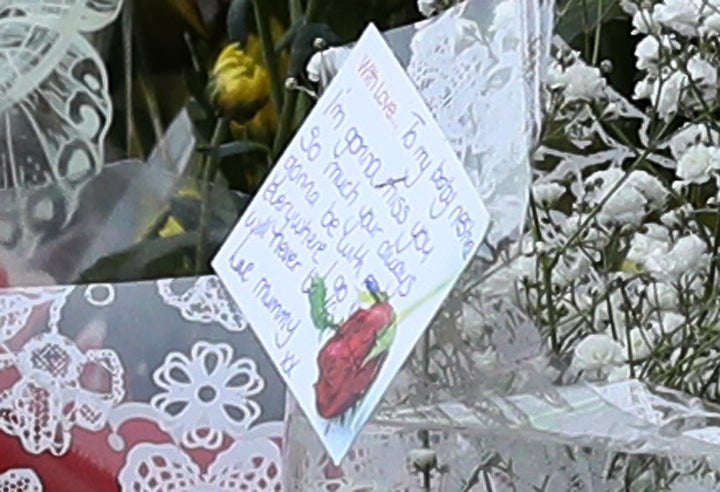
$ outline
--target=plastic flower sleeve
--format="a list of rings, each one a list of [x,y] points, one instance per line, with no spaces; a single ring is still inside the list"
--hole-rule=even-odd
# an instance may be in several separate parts
[[[542,211],[542,242],[528,235],[497,256],[495,263],[480,271],[483,277],[464,279],[457,290],[467,296],[449,300],[430,334],[428,350],[432,357],[411,359],[396,389],[357,444],[349,459],[338,467],[321,458],[314,464],[310,450],[291,457],[307,467],[290,468],[305,487],[399,490],[406,489],[443,490],[660,490],[683,491],[717,490],[719,483],[718,408],[686,394],[648,385],[629,377],[650,365],[680,368],[709,364],[708,372],[694,373],[684,368],[685,380],[675,379],[694,391],[717,388],[717,366],[711,357],[717,340],[709,341],[707,353],[691,342],[679,347],[677,337],[665,337],[667,352],[656,350],[652,342],[636,334],[646,326],[619,327],[619,337],[612,334],[612,311],[630,313],[636,308],[626,300],[641,297],[644,292],[659,292],[650,305],[659,312],[648,325],[648,336],[659,326],[661,335],[684,325],[671,317],[676,306],[668,307],[668,281],[689,281],[711,263],[697,236],[687,235],[671,245],[669,229],[678,237],[689,220],[681,214],[649,220],[633,240],[627,263],[610,272],[596,271],[575,245],[564,249],[565,242],[577,232],[585,210],[570,215],[546,206],[567,191],[578,201],[597,205],[618,180],[628,178],[617,199],[608,201],[597,217],[601,224],[633,232],[646,216],[660,211],[668,193],[660,181],[642,170],[625,171],[622,167],[647,149],[647,161],[671,169],[674,161],[648,145],[651,119],[606,86],[600,70],[586,65],[559,41],[561,66],[551,66],[549,107],[562,127],[560,145],[540,148],[539,185],[536,197]],[[523,340],[513,352],[518,356],[535,353],[530,347],[553,345],[561,360],[543,358],[543,350],[525,372],[492,371],[492,360],[498,361],[508,340]],[[631,120],[628,128],[643,146],[634,150],[605,127],[597,109],[604,117]],[[540,258],[561,250],[561,259],[548,273],[553,296],[545,301],[529,286],[543,284]],[[511,325],[512,314],[545,304],[536,315],[542,327],[541,338],[520,321]],[[451,382],[473,357],[486,359],[456,393]],[[702,141],[707,130],[687,128],[690,135],[664,142],[675,158],[683,142]],[[591,228],[583,246],[592,252],[602,251],[608,239]],[[497,297],[512,306],[499,323],[492,313],[501,313],[492,298]],[[507,336],[493,340],[476,336],[478,332],[496,329]],[[302,430],[301,417],[291,412],[291,438],[293,425]],[[704,328],[689,323],[688,331],[701,336]],[[639,255],[642,245],[653,254]],[[582,311],[591,306],[592,319]],[[558,317],[548,321],[551,308]],[[461,317],[474,311],[475,319]],[[417,376],[430,373],[429,381]],[[453,362],[436,365],[438,359]],[[688,352],[689,364],[681,359]],[[431,404],[417,405],[424,398]]]
[[[80,179],[96,174],[105,163],[104,142],[113,114],[105,66],[97,52],[84,35],[102,29],[114,20],[123,4],[121,0],[80,1],[18,0],[0,4],[3,12],[3,43],[0,47],[0,127],[3,137],[0,147],[0,189],[29,185],[40,185],[66,178]]]
[[[530,184],[530,156],[534,148],[542,117],[541,90],[549,62],[554,2],[542,0],[528,2],[471,0],[462,3],[431,19],[384,33],[386,39],[411,78],[463,163],[492,216],[493,226],[487,239],[488,246],[495,248],[503,240],[517,235],[524,224]],[[325,85],[344,59],[347,48],[336,48],[315,55],[308,68],[312,76]],[[480,254],[490,254],[485,246]]]
[[[542,107],[539,103],[542,75],[548,59],[553,2],[516,2],[506,1],[469,1],[452,8],[436,18],[417,26],[409,45],[410,55],[407,70],[451,143],[460,157],[492,216],[493,222],[487,241],[491,247],[496,247],[501,240],[517,234],[524,224],[530,181],[530,156],[538,130]]]
[[[194,165],[199,155],[195,152],[196,140],[187,115],[183,111],[175,120],[146,162],[131,160],[105,164],[96,174],[78,178],[64,178],[41,185],[17,187],[0,191],[0,247],[6,253],[7,259],[0,258],[0,266],[10,271],[9,284],[15,286],[40,285],[76,282],[86,275],[95,279],[121,278],[132,280],[152,274],[144,272],[143,251],[136,255],[137,261],[124,263],[125,269],[98,268],[99,261],[132,248],[156,228],[160,233],[171,215],[183,228],[170,231],[175,234],[197,230],[200,213],[200,182],[179,174]],[[231,227],[246,198],[223,187],[209,187],[213,209],[207,233],[217,244]],[[15,158],[22,159],[26,154],[17,148]],[[188,236],[185,248],[193,246]]]
[[[289,490],[332,490],[339,486],[354,490],[421,490],[426,479],[419,465],[424,454],[430,456],[428,471],[432,490],[575,490],[664,490],[703,490],[698,483],[716,487],[720,461],[720,441],[717,430],[720,414],[716,408],[676,392],[648,386],[635,380],[599,384],[577,383],[547,387],[531,376],[549,377],[555,371],[544,366],[534,359],[537,372],[527,368],[511,374],[492,369],[494,365],[488,360],[477,374],[478,381],[465,395],[427,405],[417,405],[418,397],[430,400],[443,384],[426,393],[418,392],[413,375],[403,374],[388,401],[376,414],[344,462],[335,466],[321,451],[316,437],[297,410],[290,409],[285,483]],[[679,489],[684,483],[695,484],[695,488]]]

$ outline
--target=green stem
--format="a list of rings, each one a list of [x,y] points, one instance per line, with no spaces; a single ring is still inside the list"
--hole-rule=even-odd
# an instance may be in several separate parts
[[[648,147],[630,164],[623,177],[617,181],[609,191],[591,211],[581,223],[578,228],[571,236],[558,250],[552,262],[552,268],[557,263],[562,255],[581,238],[593,221],[607,203],[623,185],[625,185],[631,174],[635,170],[645,162],[651,151]]]
[[[300,0],[289,0],[289,4],[288,8],[290,13],[291,23],[293,26],[302,16],[302,5]]]
[[[584,43],[584,51],[586,59],[589,59],[588,55],[591,53],[590,46],[589,29],[590,31],[590,21],[588,11],[588,6],[585,0],[581,0],[582,6],[583,21]]]
[[[318,18],[319,14],[319,8],[322,3],[318,0],[309,0],[306,11],[305,19],[306,17],[306,23],[311,23],[315,22]]]
[[[552,270],[554,266],[548,265],[546,259],[541,259],[542,263],[542,269],[548,319],[548,323],[550,332],[551,344],[553,351],[559,353],[560,348],[558,338],[555,306],[552,293]]]
[[[272,156],[273,160],[277,159],[287,143],[292,132],[296,106],[298,98],[298,91],[289,91],[286,95],[285,102],[283,106],[280,122],[272,150]]]
[[[220,158],[213,156],[210,154],[204,159],[201,198],[201,206],[199,226],[199,238],[196,250],[195,261],[195,271],[196,275],[200,275],[205,271],[207,264],[207,253],[209,234],[209,225],[211,206],[211,184],[214,183],[219,168]],[[225,118],[218,118],[210,144],[211,149],[218,147],[224,138],[227,125]]]
[[[282,108],[283,100],[283,92],[280,71],[271,29],[271,17],[268,8],[268,2],[265,0],[255,0],[254,3],[257,28],[262,44],[264,60],[270,76],[271,82],[271,96],[273,103],[278,111]]]
[[[133,105],[133,8],[133,4],[132,0],[126,0],[122,14],[122,34],[123,56],[123,62],[125,66],[125,77],[124,81],[125,85],[126,135],[126,151],[128,156],[133,155],[133,146],[135,135]]]
[[[272,155],[273,159],[277,159],[287,143],[291,135],[293,129],[296,116],[296,110],[299,97],[297,91],[289,91],[286,95],[282,109],[278,131],[274,142]],[[318,0],[309,0],[305,13],[305,24],[309,24],[317,21],[320,11],[321,2]],[[292,3],[297,3],[297,0],[290,0],[291,4],[291,11],[296,13],[297,4],[294,8]]]
[[[591,62],[593,65],[597,65],[599,56],[601,34],[603,23],[603,4],[602,0],[598,0],[597,15],[594,38],[594,44]]]

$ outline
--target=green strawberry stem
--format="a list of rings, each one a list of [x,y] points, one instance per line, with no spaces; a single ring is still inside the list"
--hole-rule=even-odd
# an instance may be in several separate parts
[[[395,320],[390,326],[379,332],[374,345],[367,357],[363,360],[363,365],[375,358],[389,351],[395,337],[397,330],[397,325],[441,290],[451,283],[453,279],[449,277],[421,298],[414,303],[406,310],[398,314]]]

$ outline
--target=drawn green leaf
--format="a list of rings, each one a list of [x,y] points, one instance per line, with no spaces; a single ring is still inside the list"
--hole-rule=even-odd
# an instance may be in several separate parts
[[[380,332],[379,333],[372,350],[368,355],[363,362],[363,365],[375,358],[389,351],[395,337],[397,329],[397,323],[393,323]]]

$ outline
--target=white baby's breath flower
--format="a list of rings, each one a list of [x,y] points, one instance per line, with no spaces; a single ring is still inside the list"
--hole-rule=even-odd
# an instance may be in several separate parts
[[[706,271],[710,264],[710,256],[707,251],[707,245],[698,235],[693,234],[681,238],[671,247],[664,251],[655,251],[654,255],[645,259],[643,265],[655,278],[672,283],[682,278]]]
[[[550,182],[548,183],[538,183],[533,186],[532,191],[535,202],[542,205],[549,205],[556,201],[565,191],[565,187],[555,182]]]
[[[700,144],[692,146],[683,153],[678,163],[676,173],[679,178],[686,182],[700,184],[704,183],[710,180],[714,171],[720,168],[720,148],[716,147],[712,147]]]
[[[709,87],[716,88],[718,79],[716,66],[704,59],[699,55],[695,55],[688,60],[687,68],[693,81],[702,87]]]
[[[677,277],[678,279],[682,275],[696,273],[706,269],[709,265],[710,257],[707,252],[707,244],[698,236],[693,234],[679,239],[670,251],[666,254],[667,266],[666,274]]]
[[[647,260],[662,254],[668,250],[670,238],[668,231],[663,226],[659,226],[644,233],[638,233],[634,235],[631,242],[631,246],[626,257],[629,260],[642,266],[644,266]]]
[[[678,33],[685,36],[696,36],[698,32],[700,18],[700,14],[703,0],[665,0],[661,3],[654,6],[653,13],[653,19],[661,25]]]
[[[684,324],[685,324],[685,317],[682,315],[672,311],[666,311],[661,314],[660,319],[653,319],[650,323],[652,331],[659,337],[668,334],[672,333]]]
[[[345,47],[332,47],[314,54],[308,63],[306,70],[310,81],[326,86],[329,82],[337,73],[347,58],[351,50]]]
[[[638,5],[637,4],[634,0],[620,0],[620,3],[619,1],[620,6],[627,14],[632,15],[636,13],[639,9]]]
[[[624,363],[625,359],[623,347],[609,335],[603,334],[591,334],[579,342],[575,348],[573,358],[573,366],[579,370],[596,370],[608,368],[610,366],[617,366]]]
[[[688,149],[698,144],[712,145],[720,143],[720,134],[714,130],[709,129],[708,125],[698,124],[687,124],[673,135],[669,143],[671,154],[678,161]]]
[[[661,280],[650,285],[648,289],[648,299],[650,305],[659,309],[670,310],[678,309],[679,304],[678,291],[671,285]]]
[[[656,345],[657,334],[652,331],[639,328],[634,328],[629,331],[630,347],[633,359],[638,360],[644,359],[650,356]],[[623,343],[624,347],[627,351],[627,338],[623,338]]]
[[[479,287],[481,292],[485,295],[494,297],[497,296],[505,298],[513,302],[520,303],[526,301],[525,296],[522,292],[522,285],[524,281],[533,282],[536,280],[536,256],[531,256],[521,255],[487,279]]]
[[[647,36],[638,43],[635,51],[636,65],[639,70],[649,70],[655,67],[659,60],[660,56],[660,44],[654,36]]]
[[[684,204],[667,212],[660,217],[660,222],[667,227],[672,228],[678,228],[683,226],[688,221],[688,217],[692,215],[693,211],[692,206],[688,204]]]
[[[644,196],[651,208],[661,208],[665,203],[669,192],[659,179],[642,170],[638,170],[631,172],[626,185],[631,186],[640,192]]]
[[[688,85],[688,78],[682,71],[676,71],[663,78],[655,81],[650,99],[658,114],[663,120],[668,121],[676,115],[679,109],[680,101]]]
[[[638,44],[635,51],[636,61],[636,65],[638,69],[647,71],[654,74],[658,72],[658,66],[663,56],[667,56],[681,47],[680,44],[671,37],[667,35],[660,36],[658,41],[658,36],[650,35],[643,38]]]
[[[618,309],[623,305],[624,301],[622,293],[617,289],[611,289],[607,293],[607,298],[605,302],[600,303],[595,309],[594,317],[596,321],[593,327],[598,332],[607,330],[612,324],[618,333],[623,332],[625,328],[625,316],[618,316]]]
[[[661,328],[663,333],[671,332],[681,326],[685,323],[685,316],[674,312],[664,312],[662,316],[662,324]]]
[[[635,85],[633,93],[632,98],[636,100],[648,99],[652,97],[655,85],[655,81],[653,77],[647,76],[642,79]]]
[[[637,189],[627,186],[623,186],[615,192],[612,195],[605,203],[603,207],[597,216],[598,220],[604,224],[640,224],[645,214],[645,206],[647,201],[643,195]]]
[[[633,29],[632,34],[649,34],[659,32],[660,27],[654,18],[651,11],[645,10],[637,10],[633,16],[632,23]]]
[[[590,260],[586,255],[582,254],[571,255],[565,254],[552,270],[551,275],[552,284],[556,286],[564,287],[579,279],[585,275],[590,271],[592,265]]]
[[[720,13],[713,13],[706,17],[700,29],[700,33],[710,36],[718,36],[720,33]]]
[[[586,187],[595,187],[588,195],[591,204],[599,204],[611,193],[597,217],[602,224],[639,224],[650,208],[661,207],[665,202],[668,192],[659,180],[643,171],[633,171],[617,190],[614,189],[619,181],[625,176],[625,172],[617,168],[611,168],[594,173],[586,179]]]
[[[704,106],[703,102],[709,104],[716,98],[718,89],[718,78],[717,69],[714,64],[709,62],[699,55],[695,55],[688,60],[687,67],[688,72],[693,83],[693,89],[686,91],[688,98],[695,108],[702,109]]]
[[[693,234],[681,238],[672,244],[662,239],[652,238],[644,234],[634,236],[627,258],[638,263],[655,278],[672,283],[685,276],[699,273],[707,269],[709,262],[706,243],[698,236]],[[654,293],[650,292],[652,302]]]
[[[590,66],[578,59],[571,65],[562,70],[560,73],[556,73],[550,86],[554,89],[562,89],[564,98],[566,102],[584,101],[593,101],[603,97],[606,86],[606,82],[598,68]]]
[[[686,74],[680,70],[672,71],[665,66],[660,76],[651,74],[639,81],[634,88],[633,99],[639,100],[644,99],[649,99],[653,107],[661,118],[666,121],[670,121],[678,112],[680,108],[680,104],[687,91],[688,83],[688,78]]]

